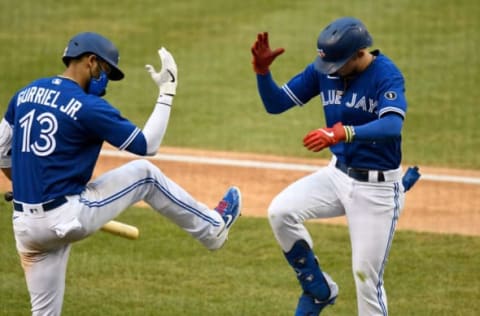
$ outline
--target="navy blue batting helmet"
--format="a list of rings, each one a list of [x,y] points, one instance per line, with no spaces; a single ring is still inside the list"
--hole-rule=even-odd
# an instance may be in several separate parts
[[[62,59],[65,65],[68,65],[70,59],[79,57],[84,54],[91,53],[99,57],[110,65],[111,71],[108,76],[110,80],[121,80],[124,76],[123,72],[118,68],[119,54],[118,50],[111,41],[99,34],[91,32],[84,32],[76,35],[70,40],[64,52]]]
[[[315,62],[315,68],[320,72],[324,74],[330,74],[334,73],[339,69],[360,49],[368,47],[372,45],[373,41],[364,24],[358,19],[351,17],[342,17],[329,24],[320,34],[317,41],[317,46],[318,56]]]

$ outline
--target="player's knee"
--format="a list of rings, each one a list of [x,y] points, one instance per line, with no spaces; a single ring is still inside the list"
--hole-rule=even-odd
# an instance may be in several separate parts
[[[149,161],[145,159],[136,159],[138,160],[134,160],[129,163],[131,167],[135,170],[136,174],[144,174],[144,177],[148,177],[155,173],[160,171],[159,168]]]
[[[153,167],[155,167],[151,162],[145,159],[138,159],[134,160],[130,163],[134,164],[137,169],[144,170],[148,171],[149,170]]]
[[[278,223],[281,219],[281,215],[278,207],[276,206],[275,201],[274,199],[269,206],[267,211],[268,215],[268,219],[272,227],[277,225],[277,221]]]
[[[286,225],[291,224],[295,222],[291,210],[287,209],[283,203],[281,203],[279,199],[275,198],[269,206],[268,211],[268,216],[269,222],[272,228],[272,229],[276,230],[280,229]]]

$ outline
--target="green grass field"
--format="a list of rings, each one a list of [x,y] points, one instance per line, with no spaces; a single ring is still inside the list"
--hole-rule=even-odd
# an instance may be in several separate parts
[[[145,123],[157,96],[157,89],[144,69],[146,62],[160,66],[157,49],[164,46],[172,52],[179,67],[179,87],[164,145],[309,157],[318,157],[302,149],[301,139],[308,130],[322,126],[324,122],[320,100],[313,100],[304,108],[296,108],[280,116],[266,115],[259,99],[251,66],[250,47],[258,31],[270,31],[271,46],[287,49],[271,68],[279,85],[300,71],[316,56],[315,45],[318,34],[329,21],[344,15],[355,15],[366,23],[374,38],[374,46],[393,58],[405,74],[409,106],[404,131],[404,163],[480,169],[479,89],[475,86],[480,80],[480,2],[469,0],[399,0],[347,1],[281,0],[183,0],[178,1],[152,0],[114,0],[41,1],[0,1],[0,112],[4,112],[12,93],[33,79],[62,73],[61,55],[69,38],[80,31],[98,31],[113,40],[120,49],[120,65],[126,74],[125,81],[110,83],[107,99],[121,109],[122,113],[140,126]],[[126,211],[119,219],[140,227],[142,236],[138,241],[130,241],[102,233],[74,245],[70,259],[63,315],[174,315],[217,316],[292,315],[299,291],[294,275],[284,260],[265,219],[241,218],[232,231],[231,239],[222,251],[212,253],[163,218],[146,209],[133,208]],[[396,235],[385,277],[391,315],[478,316],[480,238],[399,231]],[[308,223],[323,265],[340,285],[341,293],[336,305],[321,315],[356,315],[355,293],[350,268],[350,248],[347,228],[314,223]],[[29,315],[28,295],[13,240],[10,205],[0,202],[0,315]]]
[[[242,217],[232,230],[229,241],[221,250],[214,252],[207,251],[196,241],[161,216],[148,209],[132,207],[118,218],[141,228],[141,237],[135,242],[100,232],[74,245],[70,257],[64,306],[64,315],[128,315],[255,316],[266,315],[285,316],[292,315],[299,291],[294,274],[284,260],[271,232],[267,220]],[[385,277],[391,315],[442,316],[478,316],[480,284],[478,275],[480,238],[427,234],[399,231],[396,235]],[[324,267],[340,285],[340,295],[335,306],[327,309],[321,315],[338,315],[351,316],[356,314],[355,290],[350,265],[350,247],[346,227],[314,223],[307,224],[316,242],[315,249]],[[0,315],[27,315],[29,310],[28,296],[22,273],[14,247],[13,234],[9,224],[11,215],[6,204],[2,202],[0,241],[1,262],[0,267]]]

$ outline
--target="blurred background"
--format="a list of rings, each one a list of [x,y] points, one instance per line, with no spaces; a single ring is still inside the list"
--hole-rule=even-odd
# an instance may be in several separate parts
[[[480,2],[468,0],[424,0],[323,1],[251,0],[179,0],[175,1],[153,0],[131,1],[126,0],[104,1],[100,0],[56,1],[16,1],[2,0],[0,4],[0,112],[4,112],[12,94],[22,86],[39,77],[55,75],[64,71],[61,56],[69,39],[77,33],[85,31],[99,32],[113,41],[120,50],[120,65],[126,76],[122,82],[110,82],[106,98],[139,126],[143,126],[155,102],[157,89],[144,69],[146,63],[161,66],[156,50],[163,45],[173,53],[179,68],[179,82],[178,93],[164,145],[171,146],[279,154],[289,156],[319,157],[304,150],[299,144],[306,131],[324,125],[321,103],[318,98],[301,108],[296,108],[281,116],[266,115],[258,96],[251,61],[250,48],[258,32],[269,31],[271,47],[284,47],[287,51],[270,67],[277,82],[281,85],[315,59],[317,35],[329,22],[341,16],[355,16],[366,24],[374,40],[374,46],[393,59],[405,75],[408,101],[403,147],[405,163],[476,169],[480,168],[480,131],[478,127],[480,90],[477,85],[480,81]],[[319,156],[327,157],[327,151]]]

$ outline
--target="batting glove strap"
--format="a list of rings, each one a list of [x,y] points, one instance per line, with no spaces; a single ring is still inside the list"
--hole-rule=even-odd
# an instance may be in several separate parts
[[[355,136],[355,130],[353,126],[343,126],[345,131],[345,142],[349,143],[352,142]]]
[[[160,94],[156,102],[157,105],[163,105],[171,107],[173,103],[173,95],[164,94]]]

